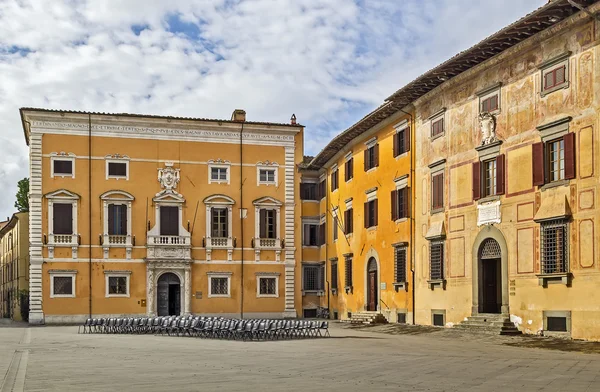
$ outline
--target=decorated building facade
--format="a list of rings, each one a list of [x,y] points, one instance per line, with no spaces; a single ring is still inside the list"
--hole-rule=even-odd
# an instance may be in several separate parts
[[[27,310],[29,283],[29,257],[28,234],[29,221],[27,212],[14,213],[6,222],[0,222],[0,317],[7,318],[17,321],[22,321],[27,320]]]

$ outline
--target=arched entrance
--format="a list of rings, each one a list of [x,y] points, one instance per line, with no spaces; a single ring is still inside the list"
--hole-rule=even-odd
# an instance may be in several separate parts
[[[377,275],[377,263],[374,257],[372,257],[368,260],[367,269],[367,311],[376,311],[378,304],[378,293],[377,286],[378,288]]]
[[[480,308],[483,313],[500,313],[501,307],[501,287],[502,283],[501,274],[501,251],[498,242],[492,238],[488,238],[480,245],[479,254],[479,287],[478,292]]]
[[[157,301],[157,308],[158,316],[180,315],[181,311],[181,282],[179,278],[176,274],[168,272],[161,275],[158,280]]]
[[[476,237],[473,244],[472,257],[472,266],[473,270],[472,277],[473,281],[472,288],[473,288],[472,295],[473,301],[472,314],[475,315],[481,313],[501,313],[505,315],[509,314],[508,264],[508,248],[504,237],[501,231],[496,227],[489,225],[482,228],[482,229]]]

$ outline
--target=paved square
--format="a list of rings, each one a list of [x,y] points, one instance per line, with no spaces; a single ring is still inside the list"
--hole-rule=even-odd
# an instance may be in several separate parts
[[[34,328],[0,327],[0,382],[0,392],[11,391],[197,391],[204,390],[237,391],[484,391],[598,391],[600,387],[600,355],[506,346],[496,339],[485,336],[449,337],[443,334],[392,335],[345,328],[335,324],[331,328],[332,338],[267,342],[243,342],[146,335],[78,335],[76,327],[44,327]]]

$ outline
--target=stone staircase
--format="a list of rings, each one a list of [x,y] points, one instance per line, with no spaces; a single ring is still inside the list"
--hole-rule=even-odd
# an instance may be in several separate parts
[[[381,313],[374,311],[364,311],[360,312],[352,313],[350,319],[344,320],[343,321],[348,323],[355,324],[376,324],[387,323],[387,319]]]
[[[454,326],[457,329],[503,335],[519,335],[523,333],[510,321],[509,315],[501,314],[479,314],[466,318],[468,319]]]

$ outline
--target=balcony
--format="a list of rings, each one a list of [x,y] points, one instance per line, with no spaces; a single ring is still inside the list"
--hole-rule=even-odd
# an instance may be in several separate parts
[[[191,258],[191,239],[190,235],[179,236],[163,235],[151,235],[149,234],[147,238],[147,259],[188,260]]]
[[[278,250],[282,248],[282,242],[280,239],[270,238],[255,238],[255,248],[259,249],[270,250]]]
[[[232,238],[222,237],[207,237],[206,240],[206,248],[222,248],[224,249],[233,247],[233,240]]]
[[[78,246],[78,240],[79,236],[76,234],[49,234],[48,245],[59,247],[67,247]]]
[[[148,235],[148,244],[157,246],[158,245],[184,246],[190,246],[190,236],[177,236],[157,235],[159,236],[152,235]]]

